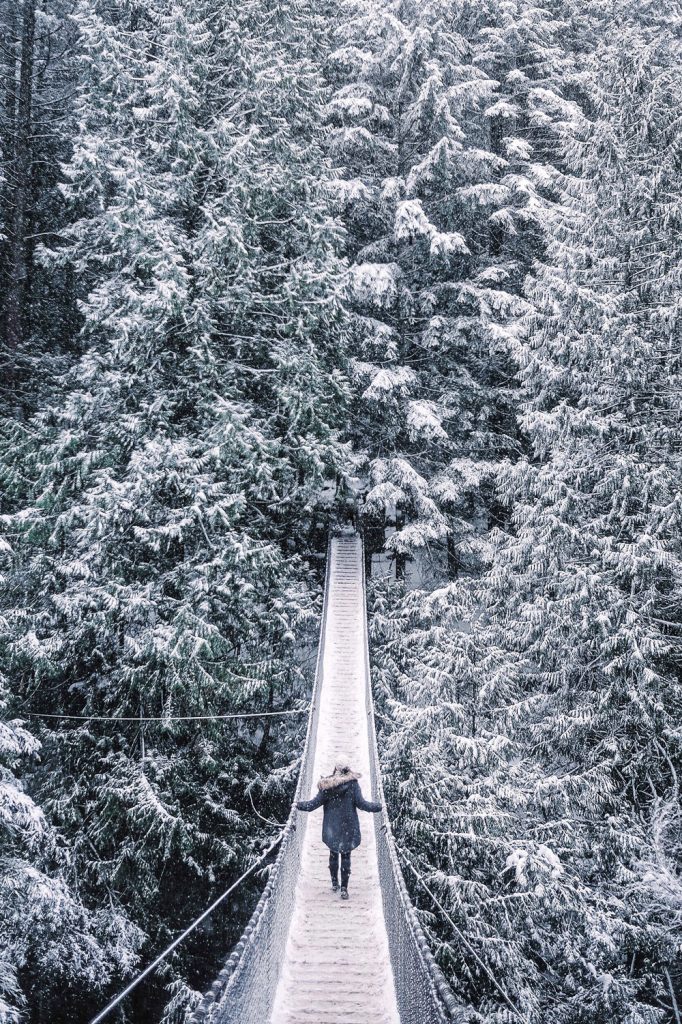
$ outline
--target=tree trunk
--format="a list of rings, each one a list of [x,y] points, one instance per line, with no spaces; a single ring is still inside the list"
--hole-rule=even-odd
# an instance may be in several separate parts
[[[258,749],[257,758],[264,758],[267,752],[271,731],[272,717],[267,717],[264,722],[263,733]],[[268,699],[267,710],[272,712],[274,705],[274,688],[272,682],[270,682],[268,692]]]
[[[407,555],[401,552],[396,552],[395,559],[396,580],[404,582],[407,562]],[[405,513],[401,510],[396,510],[395,523],[396,532],[400,532],[405,524]]]
[[[17,73],[18,87],[12,120],[14,135],[13,158],[8,179],[10,194],[9,237],[9,282],[6,306],[6,339],[8,366],[7,380],[16,380],[16,353],[24,341],[25,313],[29,272],[27,242],[27,224],[30,213],[32,154],[32,117],[36,0],[24,0],[20,21],[21,29],[21,46]]]
[[[459,560],[457,546],[454,539],[451,534],[448,534],[447,541],[447,552],[448,578],[451,580],[457,579],[459,574]]]

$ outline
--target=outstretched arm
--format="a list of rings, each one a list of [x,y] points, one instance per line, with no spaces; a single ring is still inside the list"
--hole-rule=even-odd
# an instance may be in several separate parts
[[[378,813],[382,811],[382,804],[365,800],[363,796],[359,784],[356,780],[354,788],[354,800],[356,808],[367,812]]]
[[[322,790],[320,790],[313,799],[305,801],[300,799],[297,803],[297,807],[299,810],[308,812],[316,809],[324,803],[324,794]]]

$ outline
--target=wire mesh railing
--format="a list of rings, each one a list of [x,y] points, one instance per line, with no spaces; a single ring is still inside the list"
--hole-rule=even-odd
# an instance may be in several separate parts
[[[278,856],[273,866],[265,889],[243,934],[223,968],[192,1017],[192,1024],[264,1024],[270,1017],[294,907],[294,898],[306,825],[305,818],[302,823],[296,811],[296,801],[310,791],[313,781],[314,757],[319,715],[319,696],[322,683],[326,624],[329,600],[331,539],[327,554],[327,568],[316,670],[307,731],[295,797],[283,834]]]
[[[375,818],[376,844],[384,914],[401,1024],[446,1024],[450,1022],[464,1022],[470,1019],[470,1012],[457,1001],[431,952],[406,887],[400,866],[387,812],[377,744],[367,629],[366,610],[363,616],[366,665],[366,701],[369,742],[371,788],[384,808],[382,815]],[[363,595],[366,595],[364,551],[363,553]]]

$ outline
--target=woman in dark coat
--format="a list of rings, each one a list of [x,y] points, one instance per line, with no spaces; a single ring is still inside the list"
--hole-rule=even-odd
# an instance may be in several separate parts
[[[348,900],[348,882],[351,871],[351,853],[362,842],[357,809],[379,814],[382,805],[364,800],[358,780],[361,776],[351,770],[348,758],[338,757],[332,776],[319,780],[317,796],[307,801],[298,801],[297,806],[300,811],[311,811],[324,806],[322,840],[330,848],[329,863],[333,892],[338,891],[339,858],[341,862],[341,899]]]

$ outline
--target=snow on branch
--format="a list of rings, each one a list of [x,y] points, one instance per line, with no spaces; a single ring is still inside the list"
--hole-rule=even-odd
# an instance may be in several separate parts
[[[430,238],[430,254],[440,256],[448,256],[454,253],[470,254],[470,251],[463,236],[458,232],[441,232],[430,221],[423,208],[421,201],[417,199],[401,201],[397,208],[394,227],[394,237],[397,242],[404,241],[412,242],[419,238]]]
[[[349,288],[351,296],[357,302],[370,304],[378,308],[389,308],[394,305],[397,300],[399,292],[399,285],[402,274],[399,266],[394,263],[363,263],[351,267],[349,275]]]
[[[427,217],[419,199],[401,201],[397,208],[394,227],[394,236],[397,241],[412,241],[420,237],[430,237],[436,230]]]
[[[410,435],[414,438],[421,436],[430,439],[447,438],[447,434],[442,425],[442,419],[434,402],[420,400],[416,400],[408,403],[407,416],[407,422]]]
[[[362,398],[368,400],[383,400],[395,394],[402,396],[406,394],[409,388],[416,380],[416,374],[409,367],[399,366],[394,368],[388,367],[383,367],[375,371],[370,385],[363,393]]]

